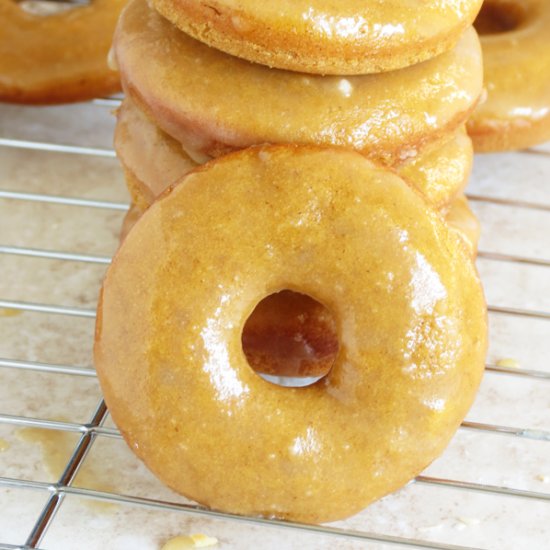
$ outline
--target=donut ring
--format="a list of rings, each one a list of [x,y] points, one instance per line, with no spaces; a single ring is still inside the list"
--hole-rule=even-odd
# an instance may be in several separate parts
[[[415,155],[426,145],[443,138],[466,121],[482,90],[481,52],[475,30],[468,29],[453,50],[427,62],[395,72],[346,78],[313,76],[272,69],[247,62],[212,49],[182,33],[148,6],[145,0],[131,0],[123,12],[115,33],[114,50],[125,91],[158,126],[185,146],[192,158],[219,156],[228,152],[263,143],[288,143],[333,145],[356,149],[372,158],[394,164]]]
[[[117,19],[126,0],[93,0],[90,5],[82,6],[49,15],[36,15],[23,10],[14,0],[0,0],[0,96],[0,100],[21,103],[46,104],[79,101],[120,91],[119,75],[108,67],[107,59]]]
[[[486,0],[476,24],[480,31],[485,71],[486,100],[479,104],[468,124],[468,131],[474,143],[475,150],[481,152],[502,151],[526,148],[550,139],[550,40],[548,33],[550,26],[550,5],[545,0]]]
[[[185,151],[180,143],[158,128],[135,104],[130,98],[126,98],[117,112],[117,120],[114,143],[117,154],[127,174],[126,179],[134,204],[144,211],[170,184],[179,180],[197,165]],[[393,167],[404,179],[413,185],[436,207],[442,208],[451,203],[457,194],[463,190],[471,173],[473,158],[473,151],[471,142],[462,126],[449,137],[429,147],[427,151],[423,151],[417,156]]]
[[[323,376],[329,371],[334,361],[338,348],[338,342],[333,320],[322,305],[306,296],[291,291],[282,291],[268,297],[258,304],[248,319],[243,329],[243,350],[251,367],[258,373],[281,377],[304,378],[311,378]],[[480,233],[480,224],[470,208],[465,195],[460,195],[451,204],[440,211],[448,225],[462,238],[474,259],[477,254]],[[143,207],[137,205],[145,203],[140,201],[133,204],[124,219],[120,236],[121,242],[151,203]],[[129,188],[136,190],[142,186],[130,170],[125,170],[126,181]]]
[[[326,375],[334,362],[338,348],[338,341],[333,320],[322,305],[306,296],[290,291],[281,291],[262,300],[251,314],[243,328],[242,340],[244,353],[250,366],[258,373],[280,377],[303,378],[314,378]],[[456,231],[466,244],[473,258],[477,255],[477,251],[480,234],[480,224],[470,208],[465,195],[461,195],[440,212],[451,229]],[[142,208],[134,203],[124,218],[120,236],[121,243],[128,233],[150,204]],[[135,184],[136,179],[131,171],[125,170],[126,180],[130,189]]]
[[[440,0],[383,3],[354,0],[331,2],[324,0],[285,0],[274,3],[251,0],[211,0],[207,2],[190,0],[153,0],[152,4],[163,15],[186,33],[216,49],[263,65],[302,72],[343,75],[385,72],[409,66],[431,58],[453,48],[460,35],[474,20],[481,6],[481,0],[462,0],[453,3]]]
[[[486,312],[480,281],[461,241],[402,179],[351,151],[281,146],[254,148],[220,158],[193,172],[148,209],[125,239],[107,273],[102,290],[96,326],[95,363],[105,398],[116,424],[133,451],[170,487],[209,507],[233,512],[318,522],[346,517],[406,483],[442,452],[472,402],[483,372],[486,347]],[[283,388],[262,380],[248,365],[241,347],[242,326],[259,299],[284,288],[313,296],[334,314],[341,348],[332,370],[324,379],[306,388]]]

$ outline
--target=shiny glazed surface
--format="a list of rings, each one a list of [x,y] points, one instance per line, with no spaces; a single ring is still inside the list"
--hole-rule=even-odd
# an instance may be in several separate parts
[[[298,71],[325,74],[358,74],[375,73],[398,69],[429,59],[452,48],[465,28],[471,25],[481,5],[481,0],[408,0],[404,1],[372,0],[368,2],[361,0],[286,0],[274,2],[259,2],[255,0],[152,0],[152,4],[167,18],[188,34],[211,46],[236,56],[269,66]]]
[[[177,181],[197,165],[189,156],[180,143],[158,128],[135,104],[131,99],[126,98],[117,112],[117,120],[114,143],[117,154],[125,169],[131,171],[134,177],[126,178],[134,203],[144,209],[171,184]],[[428,201],[439,207],[447,206],[465,186],[471,171],[473,156],[472,144],[463,126],[450,136],[430,147],[414,158],[406,160],[395,167],[399,174],[418,189]],[[210,159],[198,159],[204,161]]]
[[[119,75],[108,67],[107,59],[117,19],[126,0],[93,0],[90,4],[47,16],[31,14],[25,11],[13,0],[0,0],[0,100],[24,103],[52,103],[83,100],[120,91]]]
[[[483,371],[486,346],[486,310],[479,280],[462,242],[407,184],[353,152],[284,146],[255,148],[218,159],[190,174],[146,211],[122,244],[105,278],[96,326],[95,363],[108,407],[130,447],[168,486],[214,509],[319,522],[346,517],[407,482],[442,452],[472,402]],[[247,365],[240,339],[244,322],[261,298],[286,288],[312,296],[328,308],[336,320],[340,350],[330,374],[308,388],[283,388],[264,381]]]
[[[114,47],[125,91],[169,134],[192,150],[211,156],[261,143],[321,143],[354,148],[376,159],[399,162],[415,154],[427,143],[435,141],[464,122],[482,90],[481,53],[477,36],[471,28],[466,31],[455,49],[423,64],[386,74],[344,78],[306,75],[268,68],[232,57],[210,48],[187,36],[148,7],[145,0],[130,0],[117,26]]]
[[[468,123],[468,130],[477,151],[495,151],[525,148],[550,139],[550,4],[544,0],[520,0],[513,2],[501,0],[487,0],[486,5],[494,9],[493,18],[500,13],[506,14],[511,5],[515,11],[509,30],[493,29],[491,34],[484,34],[481,38],[485,75],[486,100],[480,103]],[[484,19],[483,25],[490,28],[489,22]]]

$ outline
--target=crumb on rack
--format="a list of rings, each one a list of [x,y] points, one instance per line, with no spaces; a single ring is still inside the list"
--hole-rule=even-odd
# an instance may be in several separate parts
[[[520,363],[516,359],[510,358],[503,358],[498,360],[497,360],[496,364],[498,367],[513,368],[520,368]]]
[[[536,477],[537,480],[542,482],[543,483],[550,483],[550,475],[538,474]]]
[[[162,546],[161,550],[182,550],[196,548],[212,547],[218,544],[218,540],[217,538],[202,534],[193,534],[191,535],[186,535],[178,536],[169,540]]]

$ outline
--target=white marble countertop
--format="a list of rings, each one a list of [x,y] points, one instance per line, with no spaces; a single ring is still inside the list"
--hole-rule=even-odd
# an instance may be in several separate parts
[[[55,483],[80,438],[72,431],[89,422],[102,395],[92,370],[93,312],[105,264],[15,255],[0,247],[0,300],[58,305],[77,309],[78,316],[0,308],[0,437],[0,549],[23,546],[49,497],[48,485]],[[415,482],[348,520],[329,526],[348,531],[435,542],[437,548],[453,545],[498,550],[541,550],[550,548],[550,441],[539,440],[550,433],[550,379],[488,372],[467,421],[534,430],[516,438],[478,430],[460,429],[445,454],[427,469],[425,476],[544,494],[546,499],[497,494]],[[490,306],[527,310],[527,315],[490,312],[491,341],[488,364],[513,358],[519,369],[550,373],[550,320],[528,312],[550,312],[550,145],[530,152],[477,156],[469,194],[479,198],[471,202],[482,223],[479,266]],[[103,505],[79,488],[65,495],[39,546],[48,550],[159,549],[165,541],[179,534],[204,533],[219,539],[218,548],[308,549],[389,548],[389,544],[187,513],[176,506],[170,509],[154,502],[186,503],[183,499],[161,485],[130,452],[120,439],[100,435],[95,439],[73,486],[146,499],[138,505],[127,502]],[[115,252],[123,210],[6,198],[0,194],[0,246],[64,251],[108,258]],[[15,148],[0,141],[0,190],[126,203],[128,198],[116,159],[111,157]],[[0,138],[76,145],[110,150],[113,122],[109,106],[85,104],[44,109],[0,105]],[[83,367],[75,374],[15,368],[5,361],[14,360]],[[57,420],[65,430],[30,430],[25,419]],[[525,262],[489,258],[487,252],[543,261]]]

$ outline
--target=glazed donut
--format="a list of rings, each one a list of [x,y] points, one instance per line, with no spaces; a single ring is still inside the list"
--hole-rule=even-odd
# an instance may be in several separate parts
[[[306,75],[272,69],[235,58],[206,46],[181,32],[148,6],[146,0],[130,0],[121,17],[115,34],[114,51],[125,90],[157,125],[185,146],[191,157],[200,160],[261,143],[325,144],[354,148],[373,159],[395,164],[415,155],[426,145],[441,139],[464,123],[482,91],[481,51],[475,30],[468,29],[453,50],[419,65],[391,73],[346,78]]]
[[[243,350],[249,364],[256,372],[272,376],[296,378],[313,378],[326,375],[334,362],[338,348],[338,341],[333,319],[322,304],[304,295],[290,291],[282,291],[269,296],[261,301],[251,314],[243,328],[242,338]],[[475,259],[480,233],[479,222],[469,207],[466,197],[462,194],[441,212],[450,228],[456,231],[466,244],[471,254]],[[146,209],[133,204],[124,219],[120,236],[121,242]],[[126,175],[127,181],[136,178],[127,170]]]
[[[550,4],[544,0],[486,0],[475,24],[481,35],[485,76],[486,100],[479,104],[468,124],[468,131],[473,140],[476,151],[482,152],[501,151],[526,148],[550,139],[550,38],[548,32],[550,28]]]
[[[208,507],[237,513],[320,522],[346,517],[406,483],[441,453],[471,405],[483,372],[486,347],[486,310],[480,282],[462,241],[410,186],[389,170],[378,167],[357,152],[312,147],[274,146],[252,148],[217,159],[189,174],[145,212],[121,245],[104,279],[98,311],[94,352],[96,368],[109,410],[131,449],[170,487]],[[284,388],[265,381],[250,368],[242,350],[241,329],[255,306],[262,298],[286,288],[312,297],[328,308],[336,323],[340,351],[328,376],[306,388]]]
[[[114,143],[117,154],[126,172],[126,179],[134,204],[144,210],[171,184],[179,180],[197,165],[185,151],[180,143],[158,128],[134,103],[130,98],[126,98],[117,112],[117,120]],[[439,208],[448,205],[465,186],[471,171],[473,156],[471,141],[466,134],[463,126],[450,136],[430,146],[427,151],[421,151],[419,155],[394,166],[400,175],[419,190],[427,200]]]
[[[311,378],[325,375],[331,368],[338,348],[336,332],[332,318],[321,304],[306,296],[290,291],[282,291],[272,295],[261,301],[251,314],[243,328],[242,342],[244,352],[249,364],[256,372],[273,376],[299,378]],[[464,195],[461,195],[449,205],[440,211],[448,225],[463,239],[471,254],[475,259],[480,233],[480,224],[472,212]],[[124,219],[120,236],[121,242],[149,205],[143,207],[133,204]],[[128,187],[134,187],[136,179],[130,170],[125,170]]]
[[[366,2],[362,0],[350,0],[334,2],[323,0],[286,0],[275,2],[259,2],[255,0],[211,0],[207,2],[190,0],[152,0],[152,4],[162,14],[186,33],[215,48],[250,61],[278,68],[310,73],[346,75],[384,72],[410,66],[452,49],[465,29],[471,25],[481,5],[481,0],[462,0],[453,3],[441,0],[398,2]]]
[[[108,67],[107,58],[117,20],[126,0],[93,0],[90,5],[76,7],[47,15],[40,15],[26,11],[15,0],[0,0],[0,100],[21,103],[43,104],[78,101],[120,91],[119,75]]]

